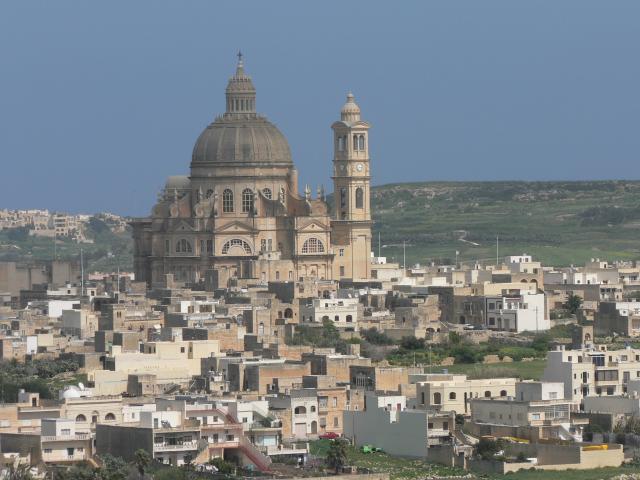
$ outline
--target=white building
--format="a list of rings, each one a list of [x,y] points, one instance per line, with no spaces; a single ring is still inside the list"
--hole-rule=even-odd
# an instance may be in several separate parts
[[[640,349],[625,348],[627,349],[609,351],[606,347],[601,345],[593,348],[567,350],[561,346],[548,353],[547,364],[543,374],[542,380],[552,382],[562,382],[564,386],[564,396],[578,404],[587,396],[614,396],[626,393],[630,380],[640,379]]]
[[[534,293],[527,291],[522,290],[518,294],[504,294],[496,296],[486,296],[486,311],[487,327],[492,330],[499,330],[516,332],[518,333],[526,331],[544,331],[550,329],[550,320],[545,317],[545,298],[544,293]]]
[[[541,439],[556,439],[582,442],[582,425],[587,424],[587,420],[573,420],[570,415],[574,404],[569,400],[564,399],[564,385],[559,382],[517,382],[515,397],[481,398],[471,400],[471,430],[475,435],[510,436],[522,438],[533,441],[537,441]]]
[[[349,331],[358,331],[358,320],[362,308],[358,298],[340,298],[320,299],[312,299],[311,303],[300,306],[301,325],[322,326],[324,321],[332,321],[335,327]]]

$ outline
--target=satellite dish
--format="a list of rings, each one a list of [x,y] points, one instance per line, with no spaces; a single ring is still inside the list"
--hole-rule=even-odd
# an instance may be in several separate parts
[[[78,385],[78,386],[80,390],[84,390],[85,388],[84,384],[81,381]]]

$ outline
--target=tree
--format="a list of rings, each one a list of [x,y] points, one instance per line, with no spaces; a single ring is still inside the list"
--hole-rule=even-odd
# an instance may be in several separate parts
[[[229,462],[225,460],[221,457],[215,457],[208,462],[215,467],[218,471],[218,473],[225,474],[229,474],[233,473],[234,465]]]
[[[457,345],[461,343],[462,339],[461,335],[458,332],[454,331],[450,331],[448,336],[449,342],[449,343],[453,345]]]
[[[335,473],[339,473],[346,463],[347,459],[347,441],[341,438],[339,438],[332,441],[329,447],[327,458],[327,462],[330,467],[335,469]]]
[[[501,448],[501,444],[497,441],[492,439],[482,437],[476,445],[476,454],[484,460],[490,460],[494,458],[495,454],[499,452]]]
[[[101,459],[104,465],[98,469],[96,477],[100,480],[124,480],[127,478],[129,471],[129,467],[123,459],[119,457],[115,457],[106,453]]]
[[[146,450],[142,449],[135,450],[134,457],[135,458],[134,462],[141,479],[144,479],[145,473],[147,468],[151,462],[151,458],[149,454]]]
[[[572,294],[570,294],[567,299],[567,301],[565,305],[569,312],[575,315],[578,311],[582,305],[583,301],[583,300],[580,296]]]
[[[30,465],[26,464],[17,465],[11,464],[8,469],[4,471],[4,475],[2,478],[5,480],[32,480],[33,478],[30,472]]]
[[[401,348],[408,350],[417,350],[424,349],[425,345],[425,340],[421,338],[417,338],[414,336],[405,336],[407,337],[402,337],[401,342]]]

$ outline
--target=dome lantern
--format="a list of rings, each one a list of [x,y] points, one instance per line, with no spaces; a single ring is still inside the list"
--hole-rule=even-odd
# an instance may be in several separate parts
[[[244,68],[243,56],[241,52],[238,52],[238,60],[235,74],[229,80],[226,90],[226,115],[255,116],[256,112],[255,102],[256,96],[256,91],[250,76],[246,75]]]

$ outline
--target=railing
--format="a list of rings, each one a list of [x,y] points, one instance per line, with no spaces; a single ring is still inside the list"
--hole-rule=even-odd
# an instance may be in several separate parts
[[[85,453],[75,453],[72,455],[65,453],[59,452],[61,453],[52,453],[47,454],[43,454],[43,462],[52,462],[75,461],[83,461],[88,459],[90,457]]]
[[[261,471],[268,471],[270,466],[272,462],[270,458],[259,450],[256,446],[251,443],[246,437],[242,436],[239,440],[239,447],[243,454],[245,454],[250,461]]]
[[[198,447],[198,442],[184,442],[179,444],[154,444],[154,451],[158,452],[163,451],[188,450],[196,450]]]
[[[85,440],[87,440],[91,438],[90,434],[84,433],[78,433],[74,435],[69,435],[47,436],[41,436],[41,442],[62,441]]]
[[[277,445],[263,446],[257,447],[262,453],[269,456],[284,455],[301,454],[305,454],[309,452],[308,445],[307,443],[301,443],[299,444],[292,444],[287,446],[283,445]]]

